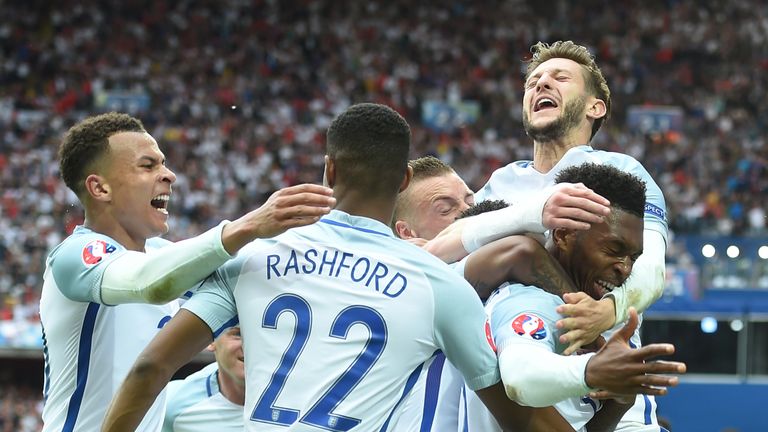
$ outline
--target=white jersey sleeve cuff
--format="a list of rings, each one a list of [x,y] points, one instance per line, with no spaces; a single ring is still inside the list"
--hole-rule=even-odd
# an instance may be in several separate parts
[[[104,271],[98,295],[93,298],[100,298],[104,304],[111,305],[126,303],[141,303],[164,304],[176,298],[202,280],[232,257],[225,249],[222,243],[222,229],[229,221],[223,221],[219,225],[200,235],[147,253],[128,251],[115,258]]]
[[[542,216],[544,206],[554,190],[549,188],[539,194],[533,195],[533,199],[498,210],[492,211],[468,218],[461,233],[461,241],[466,251],[470,253],[491,242],[507,236],[526,233],[542,233],[546,230],[543,225]]]
[[[507,396],[522,405],[534,407],[547,407],[567,398],[582,396],[592,390],[585,383],[585,372],[587,363],[594,354],[567,356],[558,355],[537,344],[519,343],[513,343],[500,348],[499,355],[499,366],[502,380]]]

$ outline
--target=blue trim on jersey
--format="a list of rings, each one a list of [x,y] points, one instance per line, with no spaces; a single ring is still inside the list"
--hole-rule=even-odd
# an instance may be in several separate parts
[[[336,221],[328,219],[322,219],[318,222],[326,223],[327,224],[345,228],[348,228],[367,233],[375,234],[390,237],[390,234],[384,233],[377,231],[369,229],[357,227]]]
[[[239,316],[236,315],[231,319],[226,322],[218,329],[213,333],[213,338],[216,339],[223,331],[236,325],[239,323]]]
[[[206,388],[207,396],[209,397],[213,396],[213,391],[211,383],[212,378],[213,379],[218,379],[218,369],[215,371],[207,377],[206,382]]]
[[[651,415],[651,404],[650,400],[647,395],[643,394],[644,403],[645,403],[644,411],[644,415],[645,425],[650,425],[652,424]]]
[[[442,373],[446,357],[441,351],[435,355],[434,359],[427,372],[424,404],[420,432],[430,432],[434,421],[439,394]]]
[[[660,426],[660,432],[671,432],[665,428]]]
[[[70,399],[65,423],[61,432],[69,432],[73,431],[75,426],[84,394],[87,382],[91,351],[92,341],[96,319],[100,305],[97,303],[89,303],[84,319],[83,327],[81,331],[78,353],[77,365],[77,382],[76,387]]]
[[[182,296],[182,298],[189,299],[193,296],[193,292],[191,291],[186,291]]]
[[[468,432],[469,428],[468,427],[468,413],[466,395],[466,386],[462,387],[462,395],[464,414],[464,422],[462,430],[462,432]]]
[[[595,402],[595,401],[588,397],[585,397],[581,398],[581,401],[588,404],[592,407],[594,413],[598,412],[597,411],[597,406]]]
[[[388,427],[393,415],[398,407],[409,393],[416,383],[424,364],[422,363],[412,372],[406,381],[405,387],[403,392],[400,398],[394,406],[392,410],[384,423],[379,431],[379,432],[383,432],[387,431]]]
[[[44,365],[44,381],[43,394],[44,398],[43,402],[45,403],[47,400],[50,388],[50,359],[47,346],[48,344],[44,328],[41,323],[43,345]]]

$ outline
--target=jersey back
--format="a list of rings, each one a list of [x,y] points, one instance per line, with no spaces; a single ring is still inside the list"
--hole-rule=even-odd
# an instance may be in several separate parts
[[[246,429],[264,431],[307,430],[391,430],[393,412],[415,382],[426,361],[441,349],[463,374],[472,388],[485,388],[499,381],[495,355],[485,337],[485,313],[473,289],[439,260],[411,244],[395,238],[389,228],[380,222],[336,211],[312,226],[294,229],[271,240],[252,243],[202,287],[184,306],[205,321],[213,329],[223,329],[238,312],[246,365]]]

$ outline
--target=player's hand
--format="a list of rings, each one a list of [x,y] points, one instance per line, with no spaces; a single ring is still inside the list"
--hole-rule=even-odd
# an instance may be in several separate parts
[[[231,253],[235,252],[245,244],[256,238],[269,238],[280,234],[291,228],[308,225],[317,221],[323,216],[329,213],[336,203],[336,199],[332,196],[333,190],[323,186],[312,184],[302,184],[281,189],[273,193],[262,206],[250,212],[225,226],[222,235],[222,241],[227,251]]]
[[[582,184],[561,183],[554,186],[554,190],[545,204],[542,213],[542,223],[546,229],[563,228],[585,230],[589,229],[592,224],[601,223],[604,217],[610,215],[610,202]]]
[[[597,389],[594,393],[596,397],[612,394],[617,395],[647,394],[659,396],[667,394],[667,387],[678,385],[678,377],[660,374],[681,374],[686,372],[686,365],[680,362],[658,361],[650,361],[657,356],[674,354],[674,348],[673,344],[652,344],[636,349],[630,348],[629,341],[638,325],[638,315],[634,308],[629,309],[629,319],[626,325],[614,333],[601,350],[588,361],[585,373],[585,382],[589,387]]]
[[[592,342],[604,332],[612,327],[615,321],[615,307],[612,299],[608,298],[600,300],[595,300],[583,291],[573,293],[564,293],[563,298],[566,304],[558,306],[556,311],[565,317],[556,323],[556,327],[561,330],[560,343],[569,344],[563,354],[569,355],[575,352],[580,348]]]

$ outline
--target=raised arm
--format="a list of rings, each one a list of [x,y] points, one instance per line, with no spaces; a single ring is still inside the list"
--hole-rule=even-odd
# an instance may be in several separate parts
[[[505,282],[517,282],[527,285],[539,287],[553,294],[560,296],[569,292],[575,292],[576,288],[561,266],[537,240],[523,235],[516,235],[500,239],[486,245],[471,253],[467,258],[464,270],[465,279],[474,287],[482,299],[486,298],[500,285]]]
[[[212,341],[212,334],[208,326],[194,314],[182,308],[164,327],[155,337],[140,355],[112,401],[103,422],[102,431],[118,432],[135,430],[156,398],[178,369],[189,361]]]
[[[558,227],[587,230],[591,223],[600,222],[610,211],[608,201],[582,185],[561,183],[540,193],[535,199],[506,208],[459,220],[450,225],[433,239],[426,243],[423,248],[447,262],[455,262],[484,245],[507,236],[532,232],[542,233],[547,229]]]
[[[178,297],[208,275],[238,252],[244,245],[255,239],[272,237],[292,228],[314,223],[322,216],[328,213],[335,203],[331,189],[319,185],[303,184],[276,191],[262,206],[231,222],[225,222],[199,236],[179,242],[146,254],[132,251],[124,252],[110,262],[104,272],[98,296],[102,302],[111,305],[126,303],[142,303],[163,304]]]

